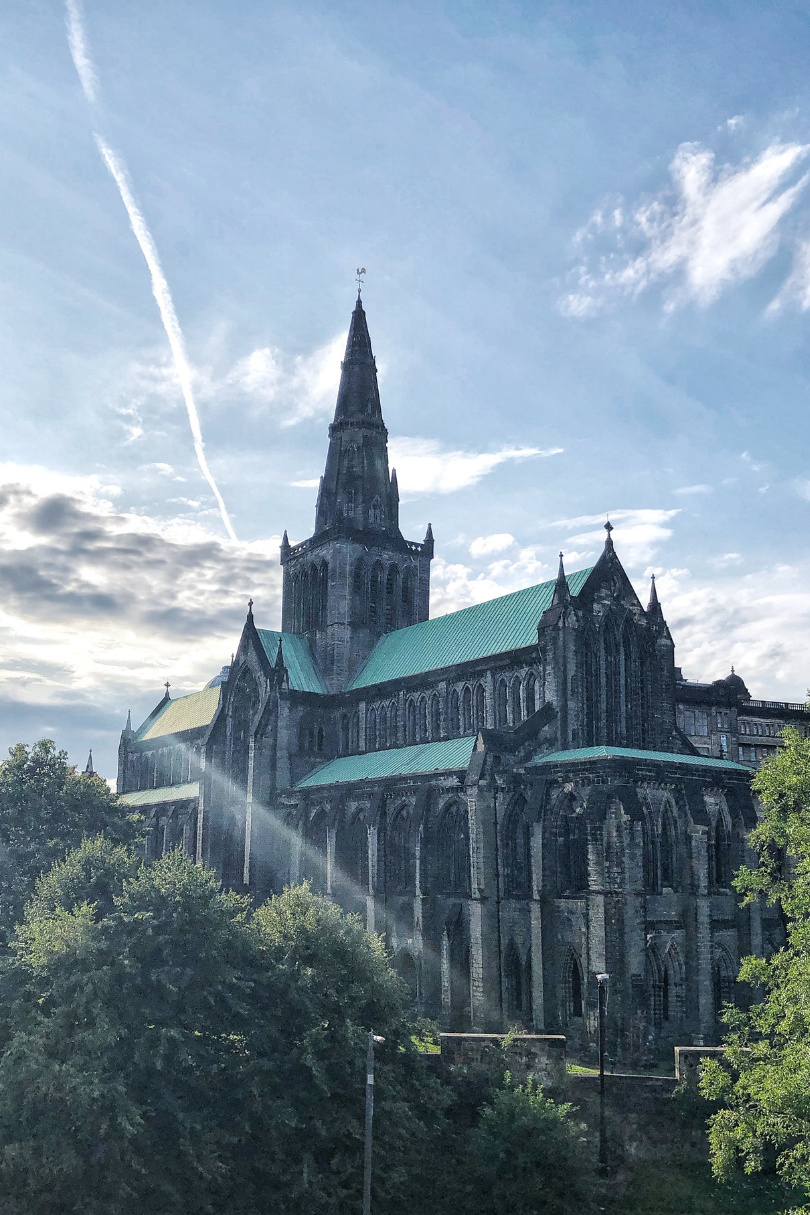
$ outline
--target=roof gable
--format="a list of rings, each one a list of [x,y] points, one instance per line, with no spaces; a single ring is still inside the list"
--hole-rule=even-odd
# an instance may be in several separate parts
[[[168,700],[155,718],[148,719],[140,728],[136,735],[137,740],[145,741],[207,726],[211,723],[218,707],[221,693],[220,686],[199,691],[186,696]]]
[[[380,640],[349,686],[349,691],[486,657],[535,644],[537,640],[537,627],[543,613],[551,604],[555,584],[552,580],[386,634]],[[568,574],[567,583],[572,597],[576,597],[591,572],[591,568]]]
[[[307,637],[290,633],[261,629],[255,630],[271,666],[275,664],[278,653],[279,641],[281,641],[283,661],[288,672],[290,686],[292,690],[325,694],[327,690],[316,667]]]

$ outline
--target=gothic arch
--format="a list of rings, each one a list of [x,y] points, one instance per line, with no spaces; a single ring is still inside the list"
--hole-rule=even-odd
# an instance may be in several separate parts
[[[457,688],[453,687],[450,693],[449,704],[449,735],[454,736],[462,733],[459,694]]]
[[[414,623],[415,608],[414,571],[412,566],[407,566],[403,573],[401,585],[402,623],[405,627]]]
[[[732,877],[732,839],[731,824],[723,806],[718,804],[709,835],[709,845],[708,852],[710,885],[716,889],[729,889]]]
[[[505,1013],[509,1023],[523,1023],[528,1019],[527,1015],[530,1006],[529,991],[527,987],[527,966],[525,969],[520,954],[514,940],[510,940],[505,951],[503,967]]]
[[[385,891],[390,894],[405,894],[413,884],[412,839],[410,811],[406,804],[396,809],[386,821],[384,845],[385,851]]]
[[[377,749],[385,749],[388,745],[388,718],[386,706],[382,705],[379,709],[377,717],[377,726],[376,745]]]
[[[350,720],[348,714],[343,713],[341,717],[340,728],[340,747],[342,755],[350,753]]]
[[[416,706],[413,699],[409,698],[406,707],[406,742],[413,745],[416,741],[417,731],[417,717]]]
[[[399,568],[393,563],[388,569],[386,577],[385,598],[385,630],[389,631],[397,628],[397,604],[399,588]]]
[[[671,802],[668,797],[663,803],[661,815],[660,850],[660,864],[661,886],[675,890],[679,888],[678,857],[678,834],[676,814]]]
[[[302,867],[304,876],[310,881],[314,890],[321,893],[327,890],[327,862],[328,836],[327,813],[325,808],[318,808],[311,816],[306,826],[304,837],[303,862]]]
[[[377,749],[377,714],[375,708],[371,707],[368,712],[367,719],[366,742],[366,751],[372,751]]]
[[[580,958],[576,951],[570,947],[565,958],[563,969],[563,1023],[566,1024],[573,1019],[580,1019],[584,1017],[585,995],[585,988],[583,970]]]
[[[507,683],[505,678],[501,677],[498,681],[496,689],[496,728],[502,729],[507,727],[508,723],[508,696]]]
[[[729,952],[724,946],[716,942],[713,946],[712,955],[712,975],[715,1019],[719,1021],[725,1004],[734,1002],[734,986],[736,975],[736,970]]]
[[[642,740],[640,707],[641,693],[637,637],[632,617],[628,615],[624,623],[621,636],[623,685],[622,689],[623,713],[624,720],[622,734],[624,745],[631,747],[640,745]]]
[[[605,742],[609,745],[622,745],[622,700],[621,657],[622,651],[618,631],[612,616],[608,613],[603,624],[601,641],[603,678],[602,683],[604,710],[603,717]]]
[[[504,893],[506,897],[525,898],[530,897],[532,884],[531,849],[531,825],[528,818],[526,798],[519,794],[513,799],[506,813],[502,830],[502,854]]]
[[[582,809],[575,804],[569,797],[563,803],[557,819],[557,888],[560,895],[578,895],[587,890],[589,885],[587,820]]]
[[[525,705],[525,713],[527,718],[531,716],[537,709],[536,698],[536,692],[537,678],[534,671],[530,670],[526,676],[524,693]]]
[[[473,705],[474,726],[476,733],[486,727],[485,698],[484,686],[480,682],[475,685]]]
[[[428,708],[426,695],[421,695],[418,706],[418,742],[426,742],[429,736],[428,729]]]
[[[388,716],[388,746],[395,747],[398,742],[397,734],[398,720],[398,710],[396,702],[392,701],[389,707]]]
[[[581,650],[582,685],[584,716],[584,742],[586,746],[597,745],[601,740],[601,710],[599,642],[591,627],[583,635]]]
[[[473,725],[472,691],[469,685],[465,685],[462,694],[462,734],[472,733]]]
[[[362,907],[365,897],[369,890],[369,866],[368,829],[364,811],[362,809],[354,813],[338,826],[336,834],[335,849],[335,857],[337,869],[337,882],[344,890],[347,903],[353,909]]]
[[[355,623],[362,625],[367,623],[367,602],[368,598],[367,591],[366,564],[361,556],[355,563],[353,572],[352,591],[353,597],[352,616]]]
[[[522,720],[521,693],[521,685],[519,676],[515,676],[512,680],[510,687],[510,713],[511,725],[514,727],[519,725]]]
[[[436,829],[436,854],[437,888],[441,894],[469,896],[470,886],[469,827],[466,807],[460,801],[454,800],[444,806],[438,815]]]
[[[435,693],[431,696],[430,709],[430,734],[431,740],[435,741],[441,739],[441,709],[439,695]]]
[[[384,591],[385,587],[384,572],[382,562],[377,560],[372,567],[369,585],[369,596],[368,613],[369,625],[380,631],[384,625]]]

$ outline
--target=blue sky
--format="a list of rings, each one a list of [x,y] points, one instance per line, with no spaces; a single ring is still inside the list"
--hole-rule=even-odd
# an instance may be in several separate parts
[[[168,677],[178,695],[209,679],[235,648],[249,595],[267,628],[279,623],[278,535],[308,536],[358,264],[367,267],[365,301],[401,492],[404,534],[420,539],[430,519],[436,535],[434,614],[553,576],[560,547],[570,568],[590,564],[601,549],[604,513],[611,512],[616,547],[644,600],[653,569],[686,676],[713,679],[735,664],[755,695],[801,700],[810,681],[807,513],[810,505],[806,364],[810,297],[810,5],[391,3],[191,3],[85,4],[82,17],[93,105],[72,62],[61,4],[8,0],[0,15],[0,425],[0,746],[50,733],[82,763],[90,744],[108,775],[127,708],[142,717]],[[183,395],[144,259],[93,131],[126,172],[173,298],[209,463],[238,539],[232,542],[197,462]]]

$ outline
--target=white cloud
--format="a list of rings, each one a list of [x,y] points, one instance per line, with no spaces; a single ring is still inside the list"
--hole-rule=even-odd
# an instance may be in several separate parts
[[[696,484],[696,485],[680,487],[674,490],[674,494],[681,495],[699,495],[708,494],[713,492],[713,487],[707,484]]]
[[[480,536],[473,540],[469,546],[469,552],[475,558],[504,551],[515,543],[515,539],[510,533],[500,533],[486,536]]]
[[[557,455],[564,449],[509,448],[487,453],[477,453],[458,450],[445,451],[437,441],[419,438],[398,437],[389,441],[389,457],[391,466],[396,468],[400,487],[405,489],[404,500],[423,494],[446,494],[475,485],[487,474],[504,462]]]
[[[614,524],[613,541],[623,563],[632,567],[649,562],[662,544],[672,536],[672,529],[668,524],[679,512],[678,508],[667,510],[654,508],[650,509],[622,509],[610,512],[610,520]],[[573,545],[589,554],[600,550],[605,540],[604,515],[590,515],[555,521],[546,525],[547,529],[553,528],[576,533],[567,537],[566,541],[562,546],[568,562],[569,548]]]
[[[291,426],[313,417],[329,415],[334,408],[340,378],[341,362],[346,340],[344,332],[309,354],[289,358],[282,352],[271,347],[258,348],[237,361],[228,373],[219,381],[210,376],[205,387],[205,395],[212,398],[224,390],[245,396],[256,404],[274,407],[283,426]]]
[[[730,552],[711,559],[708,562],[718,568],[722,568],[733,565],[739,565],[743,563],[743,557],[738,553],[734,552]]]
[[[752,471],[757,472],[764,470],[766,468],[766,464],[761,462],[756,462],[747,450],[741,454],[741,458],[749,467]]]
[[[318,488],[320,484],[320,477],[310,479],[293,481],[290,484],[294,487],[311,489],[312,488]]]
[[[584,317],[599,311],[615,296],[637,296],[654,284],[678,277],[676,286],[665,302],[668,310],[689,299],[704,307],[715,301],[727,286],[752,277],[777,250],[779,225],[808,181],[808,174],[790,186],[785,183],[810,151],[810,145],[773,143],[755,160],[747,160],[737,167],[725,166],[716,172],[713,152],[692,143],[681,144],[670,166],[674,187],[626,212],[614,206],[606,219],[604,208],[595,212],[588,224],[575,236],[575,245],[581,246],[584,240],[610,231],[614,248],[595,260],[586,256],[575,271],[578,287],[560,300],[557,306],[565,316]],[[626,251],[635,244],[636,253]]]
[[[803,311],[807,311],[810,306],[810,237],[797,242],[794,250],[793,265],[790,275],[777,295],[767,309],[767,315],[774,316],[781,312],[788,304],[794,303]]]

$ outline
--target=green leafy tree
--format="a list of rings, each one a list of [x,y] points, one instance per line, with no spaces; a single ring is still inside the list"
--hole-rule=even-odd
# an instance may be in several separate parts
[[[441,1109],[441,1087],[425,1073],[410,1040],[404,985],[393,975],[380,942],[307,888],[292,888],[253,914],[246,899],[222,892],[213,873],[172,852],[148,867],[109,841],[87,840],[40,881],[0,972],[0,1191],[12,1215],[139,1215],[188,1215],[207,1212],[336,1214],[360,1205],[366,1036],[370,1027],[385,1037],[378,1068],[376,1210],[393,1213],[417,1210],[420,1181],[413,1160],[424,1152]]]
[[[461,1174],[467,1195],[463,1206],[479,1215],[581,1215],[596,1210],[597,1183],[593,1165],[593,1151],[584,1138],[584,1127],[573,1120],[574,1107],[569,1104],[556,1104],[530,1077],[524,1085],[513,1085],[508,1075],[506,1084],[481,1111],[478,1123],[467,1135]]]
[[[8,759],[0,763],[0,940],[4,940],[20,918],[26,901],[32,895],[37,878],[85,837],[100,834],[117,842],[131,842],[137,835],[137,819],[129,815],[103,779],[97,776],[79,775],[63,750],[57,750],[52,740],[43,739],[31,747],[21,743],[11,748]]]
[[[729,1027],[723,1061],[707,1061],[701,1086],[705,1096],[724,1105],[709,1121],[713,1170],[719,1178],[729,1177],[740,1163],[749,1174],[774,1165],[784,1178],[810,1192],[810,740],[791,727],[783,732],[784,746],[757,774],[753,782],[765,813],[749,838],[759,855],[758,868],[742,867],[734,883],[746,903],[763,896],[781,909],[786,927],[786,946],[769,959],[750,957],[743,960],[739,977],[762,996],[747,1010],[728,1010],[724,1017]]]

